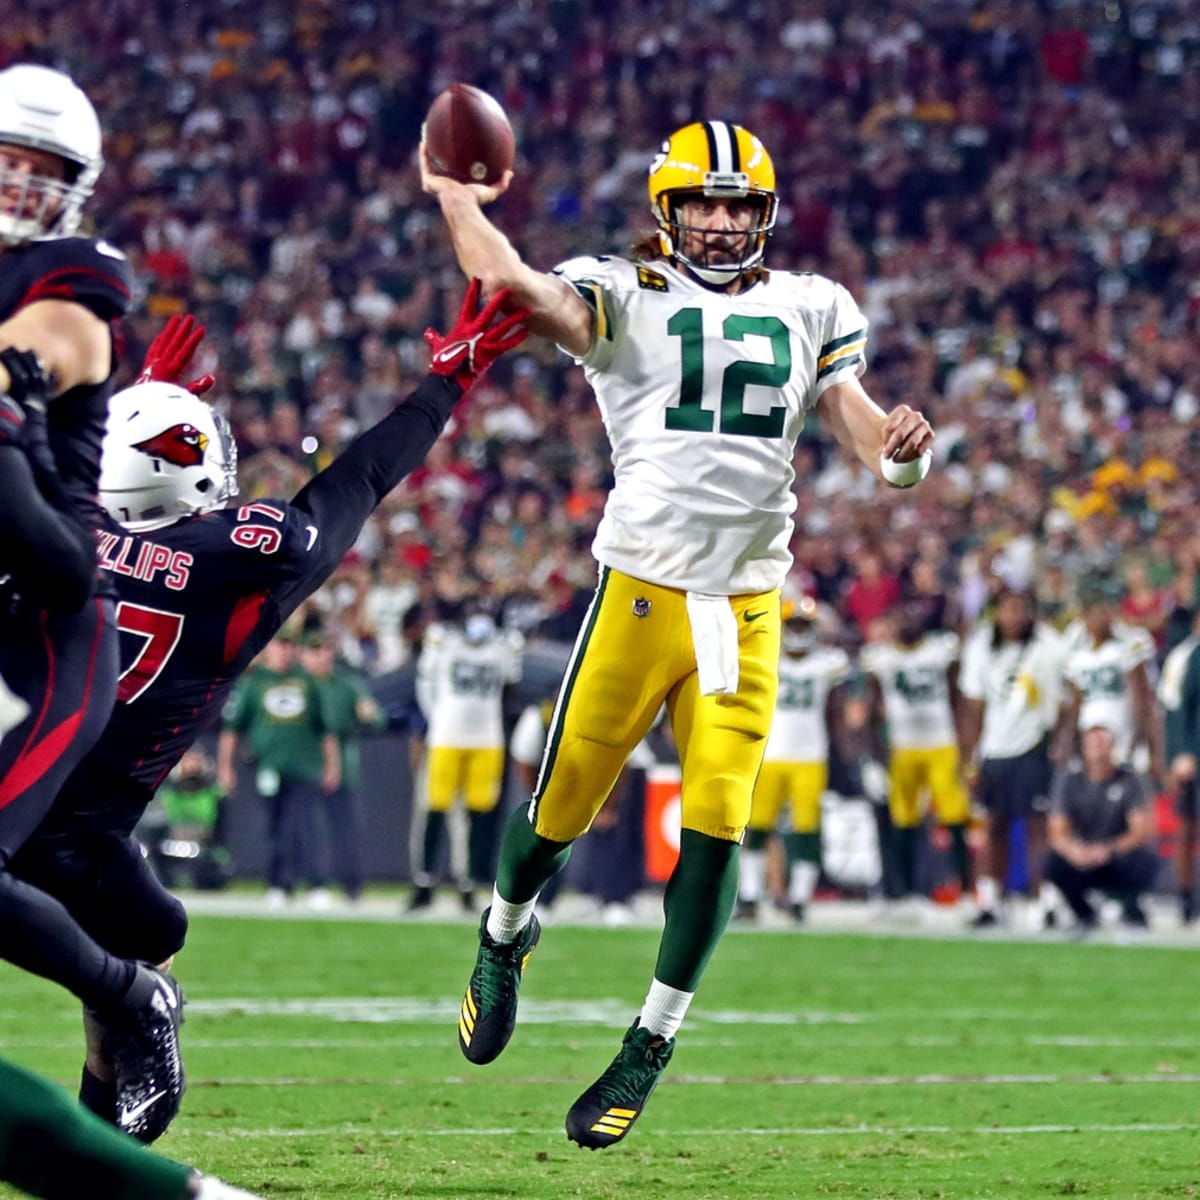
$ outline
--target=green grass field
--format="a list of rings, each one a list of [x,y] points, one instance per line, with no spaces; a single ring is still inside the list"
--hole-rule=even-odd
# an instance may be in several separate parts
[[[184,1038],[191,1083],[181,1116],[159,1148],[271,1197],[501,1200],[505,1198],[897,1198],[1185,1197],[1200,1194],[1200,992],[1194,951],[1143,946],[1009,943],[731,931],[719,949],[665,1079],[630,1139],[604,1152],[585,1153],[566,1140],[561,1121],[573,1099],[609,1061],[645,990],[658,937],[654,931],[548,927],[524,982],[521,1023],[507,1053],[488,1068],[471,1067],[454,1040],[457,1009],[475,948],[468,925],[198,917],[177,968],[190,1000]],[[77,1078],[81,1054],[77,1011],[65,994],[7,967],[0,970],[0,1045],[7,1056],[67,1084]]]

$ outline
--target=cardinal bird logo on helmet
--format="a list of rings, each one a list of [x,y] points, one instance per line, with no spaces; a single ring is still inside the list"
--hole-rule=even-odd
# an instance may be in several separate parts
[[[160,458],[176,466],[185,467],[202,465],[209,442],[209,437],[191,424],[181,423],[164,430],[153,437],[134,444],[134,448],[154,457]]]

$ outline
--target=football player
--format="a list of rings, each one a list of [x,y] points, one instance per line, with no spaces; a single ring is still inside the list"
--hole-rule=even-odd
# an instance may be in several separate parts
[[[330,576],[376,506],[424,457],[464,392],[493,361],[525,338],[521,312],[492,323],[506,297],[497,297],[477,315],[478,284],[470,284],[454,328],[445,337],[427,330],[433,354],[429,373],[413,393],[355,441],[291,501],[266,500],[225,508],[236,492],[235,447],[228,424],[212,407],[175,382],[198,338],[188,326],[169,328],[148,356],[152,378],[112,397],[99,497],[109,518],[99,540],[100,567],[119,592],[116,620],[122,634],[122,667],[113,714],[97,744],[66,782],[50,814],[13,865],[20,878],[54,894],[104,948],[151,962],[165,962],[183,945],[187,914],[147,867],[131,832],[157,788],[203,728],[213,722],[237,678],[300,603]],[[91,1014],[81,1097],[86,1105],[147,1142],[161,1135],[178,1108],[181,1090],[151,1087],[148,1074],[134,1105],[114,1095],[106,1014]]]
[[[1155,655],[1155,642],[1145,629],[1116,620],[1114,608],[1120,594],[1111,582],[1094,576],[1083,579],[1079,589],[1081,616],[1064,631],[1066,695],[1055,736],[1053,756],[1058,766],[1065,766],[1082,731],[1098,720],[1114,731],[1114,751],[1118,763],[1127,763],[1136,746],[1147,748],[1150,770],[1156,779],[1165,780],[1163,737],[1149,671]]]
[[[779,821],[785,805],[789,807],[791,829],[784,842],[788,873],[788,900],[792,917],[802,921],[820,873],[820,839],[821,799],[828,781],[829,734],[827,705],[835,687],[849,676],[850,660],[843,649],[817,645],[816,603],[808,596],[783,602],[782,650],[776,706],[762,765],[753,793],[745,843],[741,854],[738,905],[739,918],[754,919],[765,889],[767,843]]]
[[[11,863],[48,811],[57,791],[99,735],[111,711],[119,670],[111,583],[96,581],[95,533],[101,512],[95,501],[107,403],[117,362],[113,328],[129,303],[131,272],[123,254],[107,242],[73,235],[102,168],[100,124],[89,100],[69,77],[46,67],[22,64],[0,71],[0,505],[5,513],[0,570],[4,572],[0,672],[24,713],[0,744],[0,957],[68,988],[87,1005],[103,1013],[110,1032],[109,1048],[125,1103],[137,1104],[136,1083],[150,1058],[162,1066],[155,1088],[176,1087],[178,991],[170,977],[134,962],[135,956],[97,944],[59,902],[14,874]]]
[[[468,825],[468,872],[460,887],[465,907],[474,912],[473,887],[491,885],[494,845],[492,816],[501,796],[505,755],[502,701],[503,689],[520,678],[523,644],[521,635],[498,630],[492,616],[477,605],[459,621],[436,621],[426,632],[417,666],[416,698],[427,723],[425,778],[428,803],[421,864],[411,908],[427,908],[433,896],[433,875],[446,834],[447,816],[458,799],[466,806]]]
[[[846,289],[816,274],[768,270],[763,256],[779,205],[771,157],[751,131],[723,121],[704,121],[676,130],[649,166],[649,201],[659,230],[634,248],[633,257],[577,257],[546,273],[527,265],[482,210],[509,185],[464,184],[433,174],[422,148],[423,186],[437,197],[464,273],[481,277],[489,295],[505,287],[531,312],[530,329],[553,340],[586,369],[610,437],[615,478],[593,546],[600,568],[597,589],[559,694],[541,773],[532,801],[506,824],[492,903],[481,919],[478,956],[461,1011],[459,1042],[468,1060],[485,1064],[501,1053],[514,1030],[520,974],[541,933],[533,911],[540,888],[566,861],[572,841],[586,831],[629,755],[666,702],[682,764],[682,851],[665,893],[665,927],[650,990],[614,1061],[567,1113],[567,1135],[583,1147],[602,1148],[623,1140],[639,1117],[673,1052],[676,1033],[736,901],[739,846],[775,703],[780,636],[780,586],[791,562],[793,447],[809,413],[815,411],[840,442],[883,480],[911,486],[929,469],[933,431],[925,417],[905,405],[886,415],[860,386],[868,324]]]
[[[971,805],[962,777],[956,711],[959,638],[951,632],[925,630],[925,611],[918,602],[908,601],[897,616],[883,619],[893,636],[864,645],[859,662],[876,685],[888,731],[889,806],[900,886],[905,897],[916,893],[916,857],[923,817],[920,800],[927,791],[935,818],[949,833],[954,864],[963,895],[970,893],[971,883],[966,834]]]

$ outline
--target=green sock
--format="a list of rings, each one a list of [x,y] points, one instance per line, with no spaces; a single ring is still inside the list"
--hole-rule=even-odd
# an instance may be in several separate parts
[[[685,829],[681,833],[679,859],[667,885],[664,902],[666,920],[655,970],[655,979],[670,987],[689,992],[694,990],[730,918],[737,895],[739,845]]]
[[[821,860],[821,840],[819,832],[810,833],[792,833],[787,836],[786,841],[790,861],[803,861],[813,863],[819,867]]]
[[[147,1150],[144,1146],[82,1108],[60,1088],[9,1063],[0,1061],[0,1178],[43,1200],[73,1200],[86,1195],[100,1195],[112,1200],[185,1200],[192,1174],[191,1169]]]
[[[747,850],[766,850],[770,836],[770,830],[760,830],[750,829],[746,832],[744,845]]]
[[[910,828],[898,827],[894,830],[898,872],[903,896],[913,895],[916,890],[916,860],[919,832],[919,827]]]
[[[491,823],[493,819],[492,813],[476,812],[468,812],[468,877],[473,884],[487,884],[491,879]]]
[[[551,841],[536,834],[523,806],[516,809],[507,821],[501,843],[496,881],[496,889],[505,900],[516,904],[525,903],[536,898],[542,887],[564,867],[570,855],[571,843]]]
[[[439,852],[445,835],[446,825],[446,813],[439,811],[430,810],[426,815],[422,852],[422,867],[431,882],[437,865]]]
[[[954,869],[964,894],[969,893],[971,889],[971,876],[969,855],[966,839],[966,825],[961,823],[947,826],[951,839],[951,856]]]

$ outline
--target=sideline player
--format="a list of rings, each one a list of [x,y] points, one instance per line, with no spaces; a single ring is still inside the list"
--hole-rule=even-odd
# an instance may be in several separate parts
[[[565,864],[572,842],[587,830],[631,752],[665,702],[683,765],[681,854],[666,891],[664,931],[651,988],[614,1061],[570,1108],[567,1136],[592,1149],[614,1144],[632,1128],[671,1057],[678,1028],[734,906],[741,840],[774,706],[780,641],[780,588],[791,561],[793,449],[808,413],[814,409],[840,442],[882,479],[911,486],[929,469],[933,431],[923,416],[904,405],[885,415],[857,382],[865,363],[866,321],[846,289],[818,275],[767,271],[762,256],[778,210],[774,167],[764,145],[747,130],[720,120],[692,123],[673,133],[649,167],[649,199],[659,230],[634,248],[634,258],[578,257],[545,274],[527,265],[481,210],[508,186],[466,185],[432,174],[422,147],[423,187],[440,202],[462,270],[531,310],[530,329],[552,339],[586,369],[611,441],[615,479],[592,549],[600,564],[599,583],[560,691],[539,782],[529,806],[515,812],[505,828],[493,901],[481,920],[478,955],[461,1011],[459,1041],[468,1060],[485,1064],[501,1053],[514,1030],[520,974],[541,933],[533,911],[540,889]]]
[[[787,804],[791,830],[783,839],[788,872],[788,902],[792,917],[802,921],[820,875],[821,855],[821,800],[828,782],[829,732],[829,700],[836,686],[850,675],[850,660],[842,648],[818,645],[815,601],[806,595],[797,601],[785,600],[782,612],[783,627],[778,696],[763,761],[753,794],[746,839],[741,854],[737,913],[740,919],[755,919],[765,891],[767,844]]]
[[[214,719],[237,678],[300,603],[329,578],[376,506],[428,452],[464,392],[493,361],[525,338],[519,313],[492,324],[506,297],[497,297],[476,316],[479,286],[472,282],[450,334],[425,333],[433,349],[430,372],[416,390],[309,482],[292,501],[263,500],[237,507],[222,507],[236,492],[235,447],[227,424],[207,405],[178,384],[162,381],[139,384],[113,397],[99,496],[111,519],[99,542],[100,566],[119,588],[118,624],[126,638],[116,706],[100,740],[63,787],[51,813],[13,867],[22,877],[56,896],[100,945],[151,962],[164,962],[182,946],[186,930],[185,909],[156,881],[131,833],[156,789],[198,734]],[[80,1093],[85,1105],[110,1120],[118,1118],[102,1022],[88,1021],[88,1054]],[[147,1142],[160,1135],[178,1109],[179,1098],[165,1095],[141,1100],[137,1118],[120,1124]],[[154,373],[173,380],[187,363],[168,353]]]
[[[157,1062],[152,1088],[173,1093],[181,1088],[177,1035],[180,992],[171,978],[95,942],[59,902],[15,874],[12,861],[51,807],[55,794],[103,729],[112,708],[118,669],[111,584],[96,581],[95,531],[101,515],[95,500],[107,403],[117,362],[113,326],[129,305],[131,273],[123,254],[105,241],[73,236],[102,167],[100,125],[90,101],[68,76],[45,67],[22,64],[0,71],[0,494],[4,624],[0,640],[0,675],[25,708],[25,716],[0,742],[0,958],[68,988],[88,1006],[104,1012],[123,1103],[136,1106],[147,1061]]]
[[[934,817],[950,834],[951,854],[963,897],[970,894],[971,884],[966,832],[971,804],[962,778],[957,713],[957,680],[960,645],[958,635],[945,631],[926,631],[924,613],[919,605],[909,600],[896,617],[881,618],[892,635],[889,640],[870,642],[861,649],[860,665],[875,682],[888,732],[889,809],[892,823],[895,861],[903,897],[912,897],[917,893],[917,855],[924,815],[920,802],[927,791]]]

